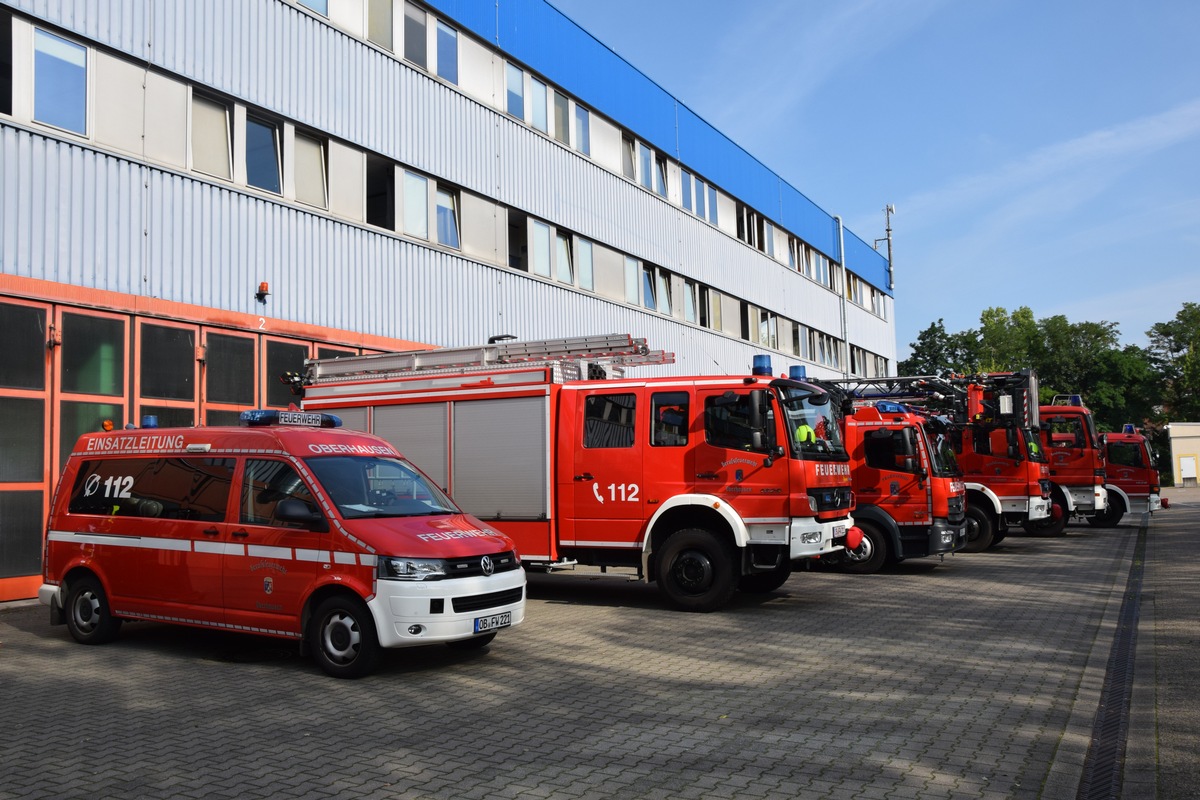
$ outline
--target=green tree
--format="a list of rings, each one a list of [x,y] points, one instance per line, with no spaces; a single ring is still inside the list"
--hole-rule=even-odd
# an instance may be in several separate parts
[[[1006,309],[999,307],[988,308],[981,313],[978,352],[978,370],[985,372],[998,372],[1015,370],[1033,363],[1035,354],[1040,351],[1041,335],[1031,309],[1023,306],[1009,314]]]
[[[1181,421],[1200,421],[1200,304],[1186,301],[1173,320],[1154,324],[1147,332],[1150,342],[1148,350],[1149,357],[1161,378],[1161,400],[1163,416],[1168,420]]]
[[[974,331],[947,334],[943,319],[939,319],[919,333],[916,342],[910,343],[911,353],[909,358],[898,362],[897,368],[900,375],[933,375],[944,376],[948,374],[973,371],[976,360],[977,340]]]

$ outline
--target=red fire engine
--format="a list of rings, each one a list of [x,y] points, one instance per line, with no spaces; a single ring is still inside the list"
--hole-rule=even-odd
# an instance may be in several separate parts
[[[898,402],[878,398],[881,388],[877,382],[866,379],[816,381],[836,395],[842,406],[843,435],[852,466],[852,483],[856,497],[855,521],[864,534],[861,544],[831,558],[845,571],[862,574],[877,572],[885,562],[950,553],[963,549],[967,541],[964,521],[965,487],[951,447],[948,421]]]
[[[1080,395],[1056,395],[1051,405],[1040,406],[1042,444],[1046,448],[1050,474],[1052,507],[1050,516],[1043,520],[1026,522],[1025,529],[1030,532],[1052,535],[1062,534],[1069,518],[1073,516],[1089,518],[1106,513],[1108,506],[1108,494],[1106,489],[1105,454],[1090,411],[1084,406]]]
[[[837,413],[826,390],[803,381],[772,378],[769,364],[757,364],[753,375],[625,379],[627,366],[674,363],[673,354],[649,350],[643,340],[616,335],[528,342],[496,341],[480,347],[451,348],[311,361],[302,377],[305,410],[337,410],[346,426],[368,430],[399,446],[467,511],[514,538],[524,566],[555,570],[581,565],[633,568],[639,578],[655,582],[671,604],[683,610],[710,611],[724,606],[736,591],[769,592],[786,582],[795,560],[826,555],[857,544],[848,458],[835,423],[804,443],[791,436],[800,425],[816,426]]]
[[[1103,434],[1106,457],[1106,487],[1109,503],[1106,511],[1088,517],[1088,522],[1097,527],[1115,527],[1126,513],[1142,515],[1148,515],[1164,507],[1160,498],[1160,480],[1157,462],[1157,456],[1148,439],[1131,424],[1126,424],[1121,432]]]

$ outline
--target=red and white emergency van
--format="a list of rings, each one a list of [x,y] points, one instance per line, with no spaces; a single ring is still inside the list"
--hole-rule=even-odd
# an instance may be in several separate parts
[[[76,443],[55,493],[45,542],[44,579],[38,599],[50,607],[52,623],[65,623],[75,640],[91,645],[112,640],[125,620],[150,620],[296,639],[329,675],[355,678],[375,668],[382,648],[444,643],[469,649],[485,646],[500,629],[523,622],[526,578],[511,538],[465,513],[387,441],[365,433],[341,429],[334,415],[287,411],[243,412],[244,427],[162,428],[86,434]]]

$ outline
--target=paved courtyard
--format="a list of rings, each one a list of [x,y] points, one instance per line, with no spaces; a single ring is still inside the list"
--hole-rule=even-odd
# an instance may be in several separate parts
[[[278,641],[147,623],[126,624],[117,643],[99,647],[80,646],[37,605],[0,606],[0,797],[326,798],[345,797],[498,798],[1055,798],[1074,797],[1090,767],[1086,759],[1133,568],[1145,568],[1141,618],[1132,714],[1123,714],[1116,774],[1125,797],[1186,797],[1195,785],[1197,546],[1191,542],[1200,514],[1197,502],[1177,502],[1145,531],[1132,522],[1107,532],[1073,524],[1062,539],[1011,536],[991,552],[904,563],[872,577],[818,571],[797,572],[780,591],[761,597],[740,596],[726,612],[704,615],[669,612],[654,588],[609,573],[531,574],[527,624],[504,633],[484,652],[464,653],[442,647],[389,652],[380,672],[361,681],[335,681]]]

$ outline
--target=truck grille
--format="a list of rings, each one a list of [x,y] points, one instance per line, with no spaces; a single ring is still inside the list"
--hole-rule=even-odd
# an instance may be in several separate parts
[[[446,579],[463,577],[484,576],[483,557],[479,556],[466,557],[446,560]],[[491,554],[485,557],[490,558],[493,573],[507,572],[516,569],[520,566],[513,550],[504,552]]]
[[[486,609],[508,605],[520,602],[523,596],[523,586],[512,589],[466,597],[452,598],[452,606],[455,613],[480,611]]]

